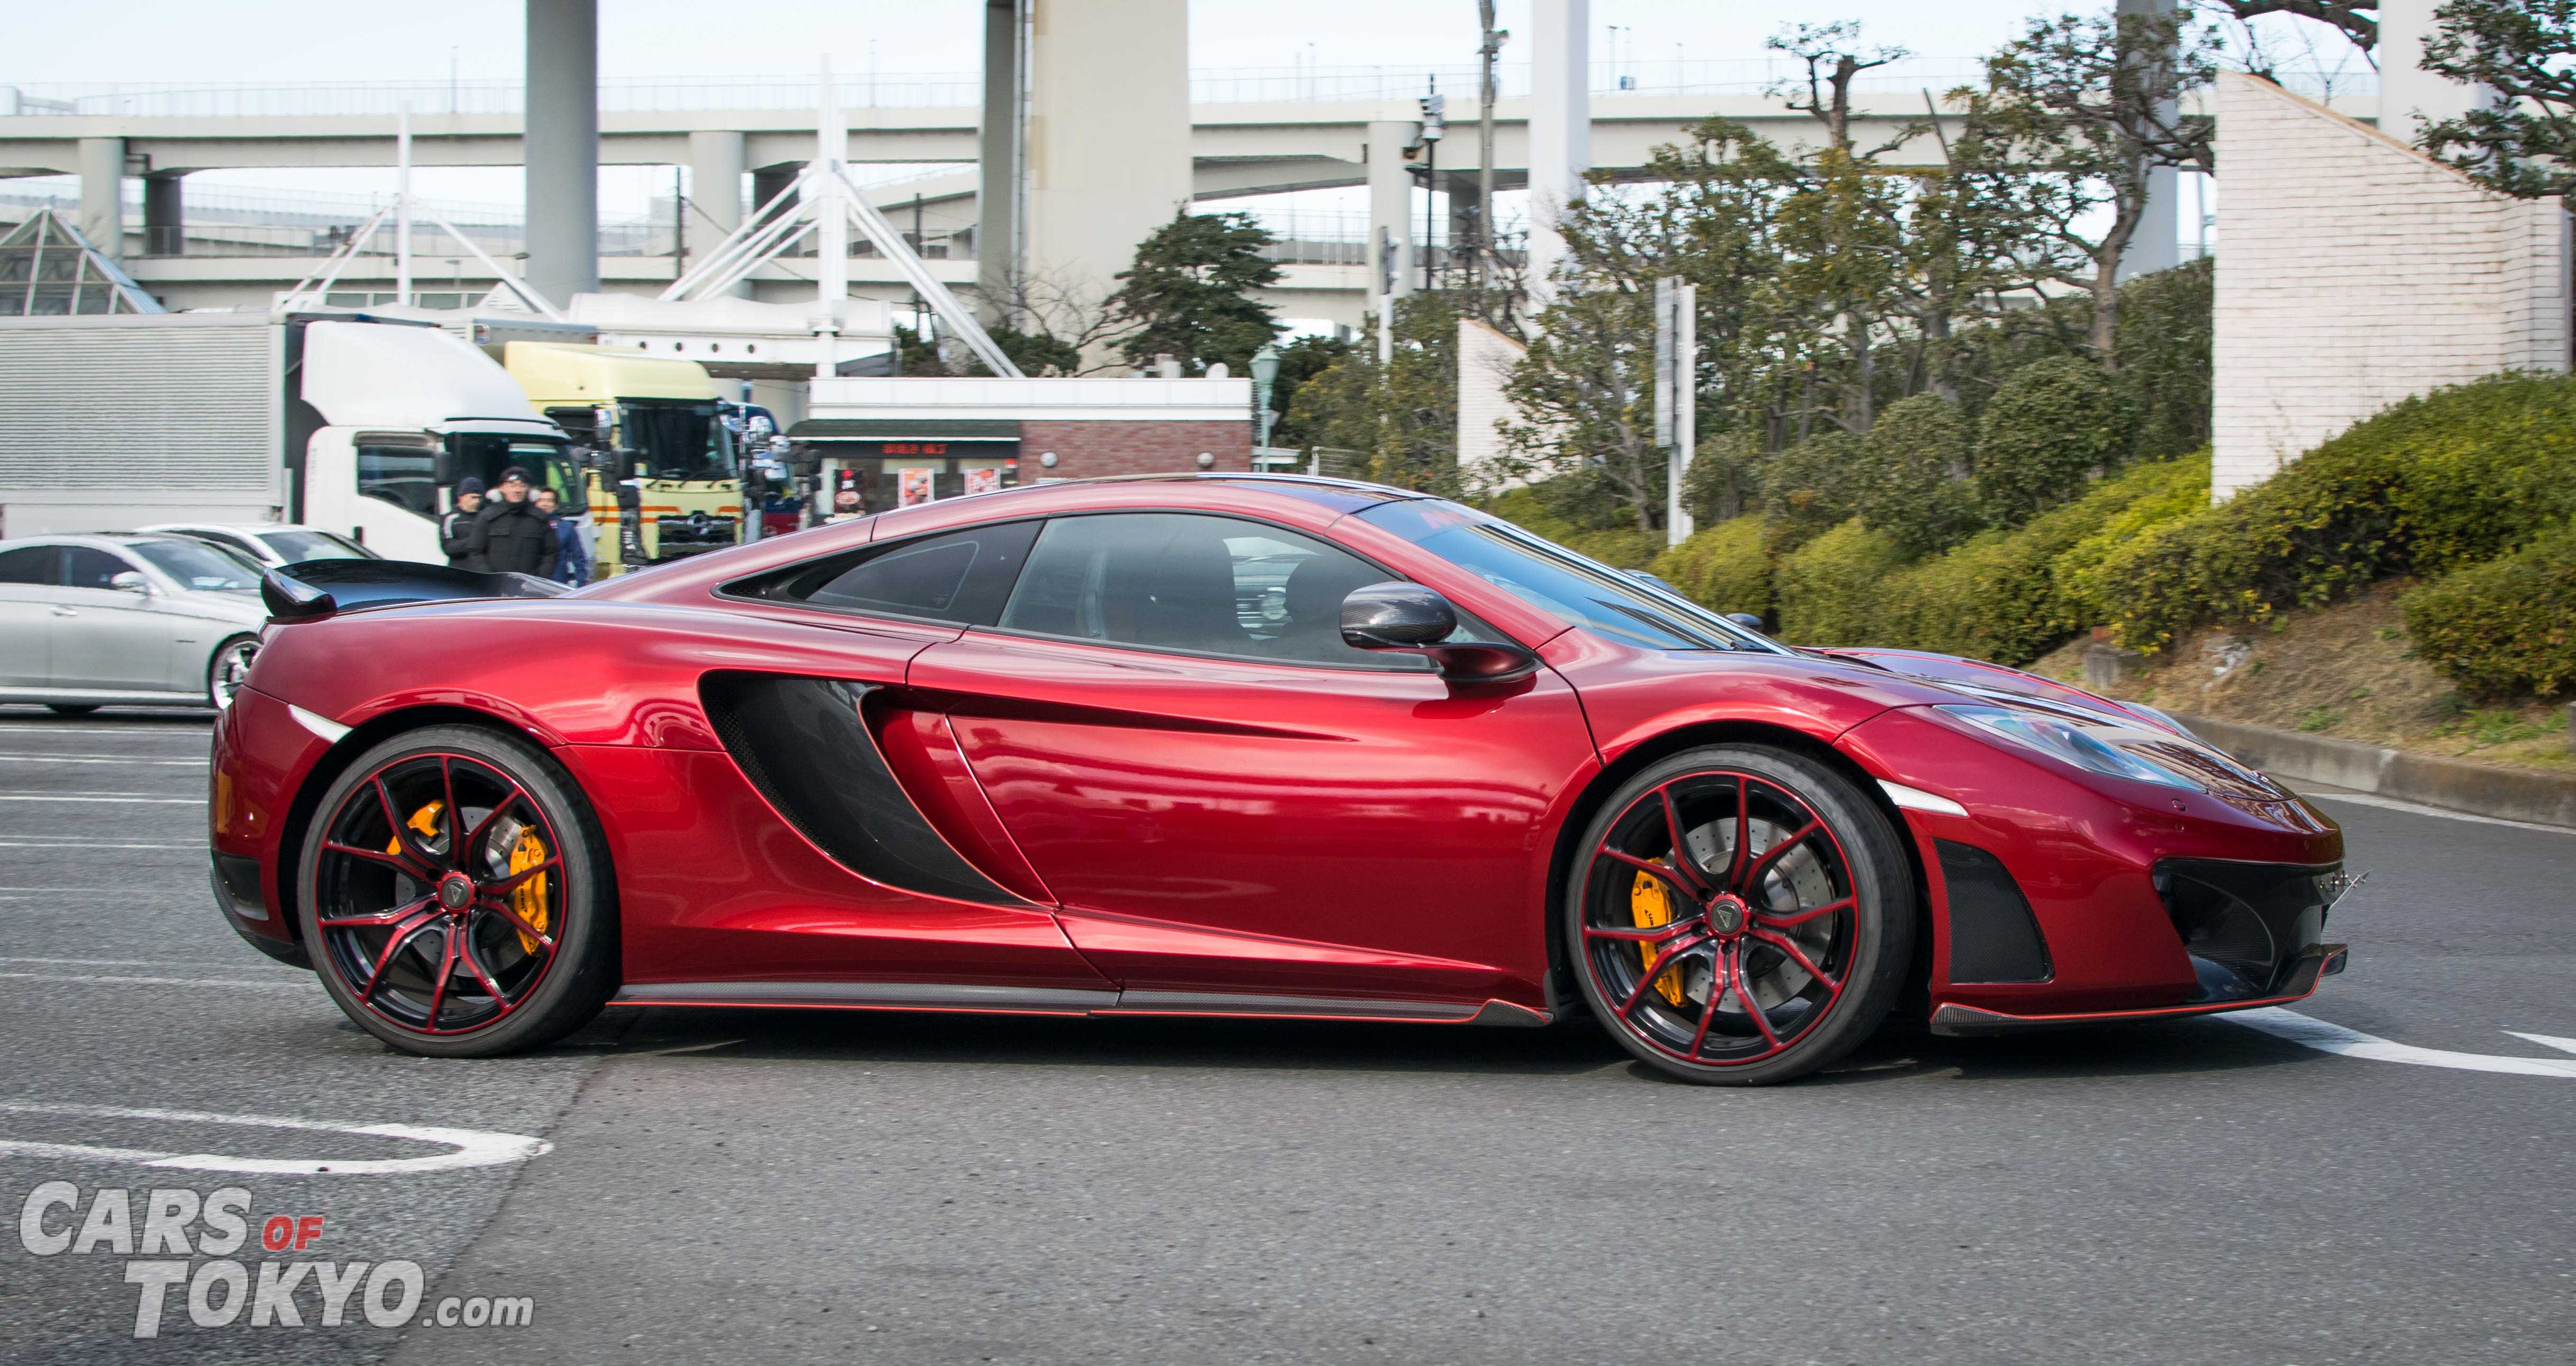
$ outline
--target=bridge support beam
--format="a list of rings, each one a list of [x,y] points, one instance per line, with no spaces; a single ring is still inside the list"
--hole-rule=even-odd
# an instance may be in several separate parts
[[[2426,123],[2455,119],[2475,109],[2491,108],[2497,101],[2491,88],[2460,83],[2421,68],[2423,44],[2437,29],[2433,16],[2440,0],[2381,0],[2377,12],[2380,39],[2376,52],[2381,78],[2378,130],[2412,147]]]
[[[81,206],[77,227],[99,251],[111,259],[122,259],[124,247],[122,185],[126,163],[126,144],[123,138],[80,138],[76,150],[81,188]]]
[[[1020,265],[1025,167],[1026,99],[1025,0],[986,0],[982,107],[979,131],[979,189],[975,238],[978,261],[978,316],[987,326],[1020,324],[1016,311]]]
[[[575,294],[599,290],[597,172],[599,148],[597,84],[597,0],[526,0],[525,144],[527,280],[531,287],[558,305],[567,305]]]
[[[2172,167],[2158,167],[2148,171],[2147,194],[2141,219],[2123,253],[2116,273],[2122,280],[2179,265],[2179,173]],[[2116,0],[2117,14],[2169,18],[2176,12],[2178,0]],[[2166,113],[2169,118],[2173,107],[2168,103]]]
[[[715,246],[738,228],[744,216],[742,179],[745,168],[745,136],[737,131],[701,130],[689,133],[690,179],[690,211],[685,214],[686,238],[697,254]],[[747,281],[732,288],[731,293],[748,298],[751,290]]]
[[[1032,0],[1023,270],[1031,286],[1093,304],[1116,290],[1114,276],[1129,267],[1138,244],[1193,200],[1187,0]],[[1112,358],[1105,349],[1086,360],[1097,365]]]
[[[143,251],[148,256],[174,256],[185,254],[183,172],[149,174],[144,178],[143,209]]]
[[[1528,285],[1533,313],[1554,298],[1553,272],[1566,253],[1565,241],[1556,226],[1556,217],[1584,194],[1586,172],[1591,167],[1589,84],[1589,0],[1532,0],[1532,109],[1528,133],[1530,147]]]

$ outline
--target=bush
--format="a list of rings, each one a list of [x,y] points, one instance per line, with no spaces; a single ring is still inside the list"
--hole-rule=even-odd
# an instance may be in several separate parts
[[[2079,576],[2094,571],[2103,541],[2153,524],[2157,516],[2187,516],[2206,501],[2208,460],[2202,456],[2137,466],[2013,531],[1988,530],[1948,553],[1906,566],[1891,540],[1850,521],[1781,561],[1775,578],[1782,634],[1803,644],[1872,644],[1939,651],[2015,665],[2027,662],[2101,619]]]
[[[1691,599],[1722,613],[1742,612],[1769,619],[1772,603],[1771,566],[1763,546],[1763,520],[1749,514],[1700,530],[1680,545],[1668,549],[1648,566],[1649,571],[1670,583]]]
[[[2226,503],[2146,532],[2102,558],[2095,580],[2117,611],[2110,623],[2120,644],[2153,651],[2205,620],[2262,622],[2284,608],[2322,604],[2385,576],[2408,573],[2431,577],[2509,552],[2576,513],[2576,378],[2501,377],[2407,401],[2333,439]]]
[[[1768,539],[1774,553],[1784,553],[1852,517],[1857,510],[1853,482],[1854,468],[1860,461],[1861,439],[1836,429],[1810,437],[1779,453],[1763,473],[1765,519],[1770,523]]]
[[[1866,524],[1893,537],[1909,556],[1918,556],[1957,544],[1978,529],[1979,519],[1973,492],[1967,484],[1971,458],[1969,425],[1956,405],[1933,394],[1920,394],[1889,405],[1863,440],[1853,482],[1857,512]]]
[[[2550,698],[2576,685],[2576,523],[2546,532],[2521,552],[2459,571],[2405,594],[2400,606],[2421,658],[2472,696],[2498,698],[2527,693]]]
[[[1621,525],[1587,525],[1564,516],[1553,481],[1512,489],[1487,501],[1485,510],[1538,536],[1618,568],[1641,568],[1666,548],[1663,532],[1638,530],[1631,521]]]
[[[2140,459],[2164,459],[2196,450],[2210,443],[2213,258],[2204,257],[2180,266],[2138,277],[2120,286],[2115,351],[2119,369],[2114,381],[2137,419],[2131,456]]]
[[[2053,559],[2051,571],[2058,614],[2072,629],[2106,623],[2116,614],[2117,584],[2107,578],[2105,564],[2124,547],[2153,528],[2201,513],[2210,506],[2211,458],[2203,449],[2185,458],[2144,463],[2101,487],[2093,497],[2117,487],[2121,492],[2106,496],[2126,503]]]
[[[2007,377],[1986,406],[1976,458],[1976,490],[1987,519],[2000,526],[2015,526],[2076,495],[2093,472],[2117,466],[2131,451],[2132,426],[2127,403],[2109,377],[2096,366],[2071,356],[2033,362]]]

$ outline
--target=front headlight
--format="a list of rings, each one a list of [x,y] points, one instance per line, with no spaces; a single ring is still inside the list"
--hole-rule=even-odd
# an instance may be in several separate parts
[[[2075,725],[2032,710],[1981,705],[1945,705],[1936,709],[2006,740],[2098,774],[2199,791],[2201,784],[2101,741]]]

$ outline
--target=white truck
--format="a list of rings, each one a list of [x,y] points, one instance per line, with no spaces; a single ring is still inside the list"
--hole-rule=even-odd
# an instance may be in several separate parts
[[[539,486],[581,487],[564,430],[536,413],[510,374],[470,342],[436,327],[357,314],[266,314],[253,312],[0,318],[0,537],[103,531],[174,521],[301,523],[347,534],[388,558],[443,563],[436,527],[456,480],[472,474],[490,486],[509,465],[525,466]]]

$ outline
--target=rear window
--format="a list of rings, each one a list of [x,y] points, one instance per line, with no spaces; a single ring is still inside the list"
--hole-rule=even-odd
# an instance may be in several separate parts
[[[728,587],[742,596],[808,603],[812,606],[866,614],[925,619],[972,625],[991,625],[998,618],[1041,524],[1033,519],[975,527],[832,557]]]
[[[15,584],[45,586],[58,586],[62,548],[55,546],[31,546],[0,551],[0,584]]]

